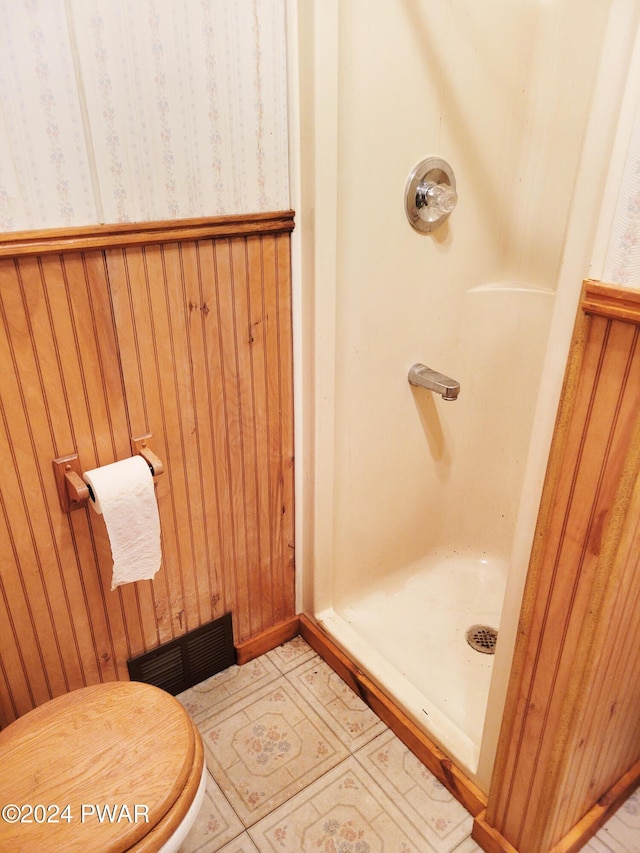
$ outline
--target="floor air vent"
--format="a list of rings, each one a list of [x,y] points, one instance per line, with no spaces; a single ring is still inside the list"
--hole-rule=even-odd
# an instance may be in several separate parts
[[[129,675],[132,680],[150,683],[174,695],[202,681],[235,663],[231,612],[151,651],[131,659],[127,663]]]

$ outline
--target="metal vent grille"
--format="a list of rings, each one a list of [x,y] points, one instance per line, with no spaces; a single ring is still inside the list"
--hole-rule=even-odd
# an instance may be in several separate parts
[[[496,629],[485,625],[474,625],[466,632],[466,638],[469,645],[475,650],[485,654],[494,654],[496,646],[498,633]]]
[[[151,651],[131,659],[127,663],[130,679],[152,684],[174,695],[181,692],[215,674],[235,663],[235,651],[233,643],[232,617],[229,613]]]

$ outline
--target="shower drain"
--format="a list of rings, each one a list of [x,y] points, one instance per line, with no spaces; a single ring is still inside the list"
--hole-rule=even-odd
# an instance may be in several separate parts
[[[497,630],[489,626],[483,625],[473,625],[466,631],[466,638],[469,645],[475,650],[484,654],[494,654],[498,635]]]

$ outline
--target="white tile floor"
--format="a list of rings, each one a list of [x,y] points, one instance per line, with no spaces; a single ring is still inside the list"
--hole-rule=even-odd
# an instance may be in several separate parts
[[[471,838],[472,817],[300,637],[243,666],[229,668],[179,696],[202,732],[209,775],[207,793],[198,820],[181,848],[181,853],[369,853],[470,853],[481,850]],[[635,793],[584,850],[590,853],[640,853],[640,794]]]

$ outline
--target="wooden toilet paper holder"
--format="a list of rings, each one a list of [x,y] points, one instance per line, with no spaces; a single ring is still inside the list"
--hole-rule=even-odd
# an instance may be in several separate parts
[[[78,454],[71,454],[53,460],[53,466],[60,503],[62,511],[66,513],[85,506],[90,496],[89,488],[82,478],[82,469],[79,462]],[[156,477],[164,472],[164,464],[148,446],[149,435],[131,438],[132,455],[139,455],[143,457],[149,466],[152,476]]]

